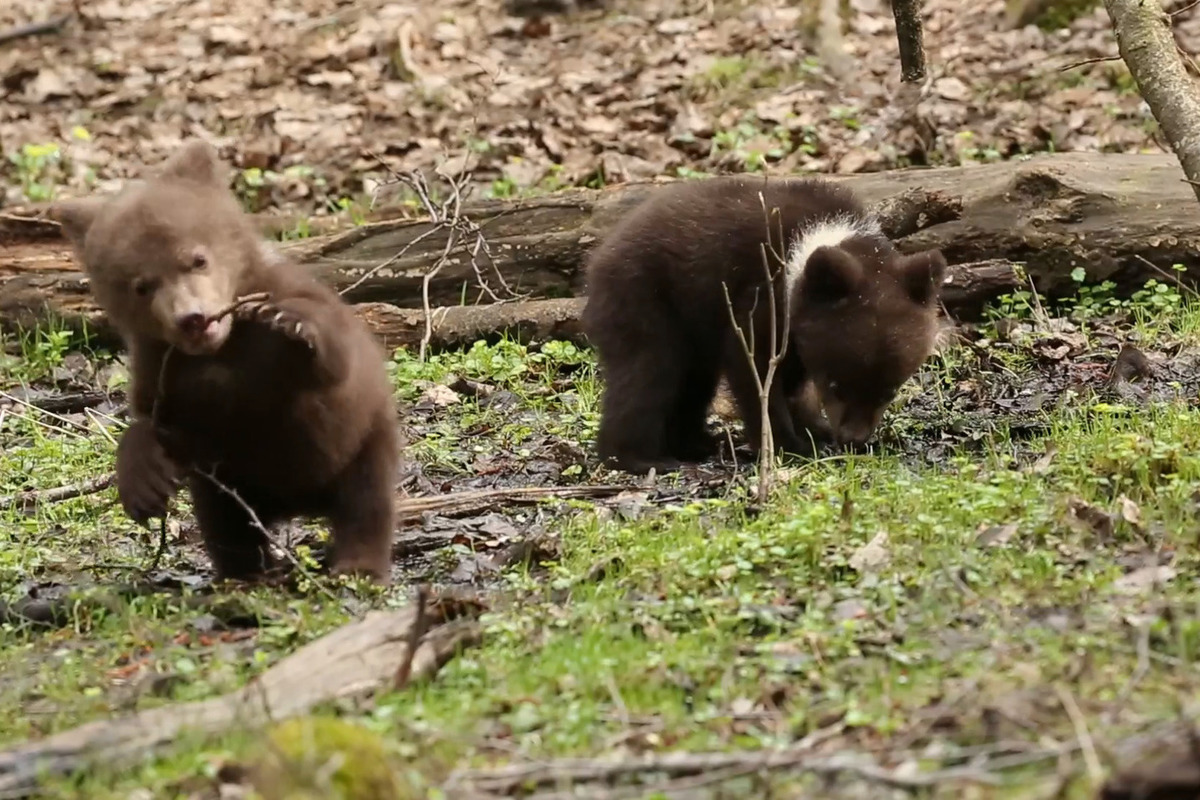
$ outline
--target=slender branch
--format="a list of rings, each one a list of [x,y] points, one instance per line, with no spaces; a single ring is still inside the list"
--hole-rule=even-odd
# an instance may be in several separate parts
[[[779,331],[778,314],[780,305],[775,292],[775,283],[779,273],[772,274],[772,258],[781,270],[786,268],[780,250],[776,249],[772,240],[771,221],[773,217],[779,221],[780,248],[784,247],[782,222],[777,209],[768,209],[761,192],[759,198],[764,211],[767,237],[766,242],[761,245],[762,261],[766,283],[770,333],[769,354],[765,375],[760,375],[755,357],[755,344],[754,337],[757,296],[747,315],[746,323],[750,330],[749,339],[740,325],[726,284],[722,284],[727,308],[733,329],[747,358],[760,401],[759,479],[756,494],[758,502],[763,503],[769,498],[773,474],[774,456],[774,443],[770,412],[771,391],[778,366],[785,354],[790,340],[790,315],[787,311],[791,298],[783,297],[782,304],[785,309],[782,336]]]
[[[0,44],[31,36],[52,33],[56,33],[72,18],[73,14],[67,14],[44,21],[28,23],[11,27],[0,32]]]
[[[404,658],[393,677],[392,688],[397,690],[403,688],[410,680],[414,658],[422,639],[430,626],[431,620],[427,610],[429,591],[428,585],[421,585],[416,589],[415,606],[415,617],[409,631]]]
[[[430,298],[430,288],[433,281],[445,266],[450,263],[450,255],[462,239],[473,239],[468,253],[477,284],[493,303],[500,303],[504,300],[494,292],[479,263],[481,255],[485,256],[502,290],[510,298],[524,297],[513,292],[496,263],[480,226],[463,214],[463,197],[469,186],[471,175],[466,157],[457,175],[452,176],[438,171],[438,175],[450,188],[448,199],[439,205],[433,201],[428,184],[423,174],[415,170],[402,173],[392,168],[378,154],[370,153],[392,177],[390,183],[404,185],[415,194],[430,219],[431,227],[407,243],[402,249],[371,269],[339,293],[344,294],[352,290],[386,267],[400,260],[410,248],[437,232],[446,231],[446,240],[441,252],[430,269],[423,276],[421,291],[425,328],[420,344],[419,359],[425,359],[433,333],[434,321]]]

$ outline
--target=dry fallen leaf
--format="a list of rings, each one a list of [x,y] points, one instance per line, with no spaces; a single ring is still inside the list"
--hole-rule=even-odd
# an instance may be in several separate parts
[[[1125,495],[1121,495],[1118,499],[1121,511],[1121,515],[1123,519],[1137,530],[1141,530],[1142,526],[1142,521],[1141,510],[1139,506]]]
[[[449,387],[441,384],[435,384],[427,389],[420,395],[417,405],[430,405],[434,407],[443,407],[458,403],[461,401],[460,395]]]
[[[1145,593],[1157,586],[1171,581],[1178,572],[1175,568],[1168,566],[1155,566],[1151,565],[1137,569],[1117,579],[1113,585],[1116,592],[1126,595]]]
[[[1018,523],[1010,523],[996,526],[981,525],[976,535],[975,544],[982,547],[997,547],[1008,543],[1018,530]]]
[[[868,542],[859,548],[850,558],[848,563],[850,567],[861,573],[873,572],[887,564],[890,559],[890,553],[887,548],[888,536],[887,531],[880,531]]]
[[[1078,498],[1071,498],[1068,503],[1067,523],[1076,530],[1096,536],[1098,540],[1102,542],[1111,540],[1114,532],[1114,521],[1112,516],[1101,509]]]

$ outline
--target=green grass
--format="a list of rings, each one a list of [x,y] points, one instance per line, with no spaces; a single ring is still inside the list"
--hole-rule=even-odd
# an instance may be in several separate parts
[[[931,464],[903,446],[788,465],[769,505],[752,503],[752,472],[697,494],[681,476],[667,476],[659,485],[682,487],[673,498],[636,509],[588,506],[550,517],[560,559],[508,569],[496,590],[483,644],[450,661],[433,681],[383,695],[351,717],[380,734],[398,760],[435,783],[450,766],[609,753],[622,742],[637,749],[725,749],[779,746],[840,723],[839,749],[864,751],[896,748],[912,758],[934,743],[949,751],[1006,739],[1073,742],[1079,733],[1062,705],[1066,696],[1078,703],[1093,737],[1110,742],[1173,715],[1200,690],[1196,573],[1200,424],[1193,397],[1137,407],[1087,393],[1038,414],[1043,432],[1017,441],[1007,431],[1030,415],[1000,419],[978,440]],[[29,515],[0,511],[0,592],[12,598],[29,582],[77,584],[81,574],[102,585],[80,599],[70,624],[57,629],[0,628],[0,741],[10,744],[118,712],[228,691],[367,606],[405,604],[408,586],[380,593],[353,586],[321,586],[297,595],[269,589],[197,599],[184,594],[123,595],[111,586],[132,578],[153,552],[153,539],[122,516],[110,491],[41,508]],[[435,356],[427,364],[399,352],[390,366],[401,402],[412,409],[429,386],[461,377],[514,393],[517,405],[499,410],[472,399],[410,415],[417,432],[408,452],[429,473],[451,480],[473,477],[475,458],[505,452],[516,475],[548,440],[566,439],[589,452],[594,443],[599,388],[590,353],[560,342],[534,352],[503,342]],[[1,430],[0,494],[102,475],[112,469],[113,444],[102,436],[64,436],[30,411]],[[918,452],[941,435],[913,415],[953,418],[955,389],[967,378],[982,383],[1037,379],[1037,357],[1015,345],[988,367],[976,351],[956,345],[927,364],[926,391],[911,386],[887,420],[885,442],[917,437]],[[52,784],[52,797],[126,797],[137,786],[175,797],[226,759],[245,759],[257,737],[236,730],[222,739],[181,743],[161,758]],[[1131,305],[1085,292],[1066,310],[1092,325],[1102,309],[1124,315],[1120,336],[1139,336],[1142,348],[1195,345],[1200,309],[1174,290],[1151,287]],[[225,641],[196,620],[229,607],[260,622],[253,640]],[[1014,772],[1018,784],[979,797],[1023,797],[1056,778],[1051,759]],[[1135,570],[1158,552],[1173,553],[1174,578],[1159,586],[1138,584]],[[40,373],[32,343],[2,377],[10,384]],[[148,668],[175,676],[164,688],[139,694],[127,684]],[[1004,315],[1037,322],[1031,298],[1007,298]],[[883,561],[861,564],[864,545],[886,532]],[[1109,514],[1109,528],[1079,521],[1079,507]],[[610,480],[588,460],[569,480]],[[1139,624],[1146,627],[1146,669],[1139,670]],[[1085,779],[1063,796],[1087,797]],[[978,537],[1005,532],[990,546]]]

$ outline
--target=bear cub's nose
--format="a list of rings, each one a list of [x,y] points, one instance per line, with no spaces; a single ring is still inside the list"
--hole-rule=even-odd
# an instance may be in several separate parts
[[[193,338],[201,336],[208,327],[208,319],[206,315],[199,313],[190,313],[181,316],[177,321],[178,328],[187,336]]]

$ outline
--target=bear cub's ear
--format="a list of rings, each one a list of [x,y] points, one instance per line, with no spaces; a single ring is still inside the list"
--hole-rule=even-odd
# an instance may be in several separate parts
[[[898,266],[902,284],[914,302],[921,305],[927,305],[938,299],[947,271],[947,263],[940,250],[932,249],[901,257]]]
[[[77,254],[81,254],[87,234],[100,211],[107,201],[102,198],[85,198],[73,200],[61,201],[51,206],[49,216],[60,223],[65,236]]]
[[[802,297],[807,301],[818,304],[831,304],[836,303],[858,292],[864,277],[862,265],[852,255],[837,247],[822,246],[816,249],[809,257],[802,273],[800,291]]]
[[[216,149],[204,140],[192,139],[183,144],[181,148],[165,161],[159,170],[160,176],[178,178],[215,186],[224,186],[221,177],[221,164]]]

